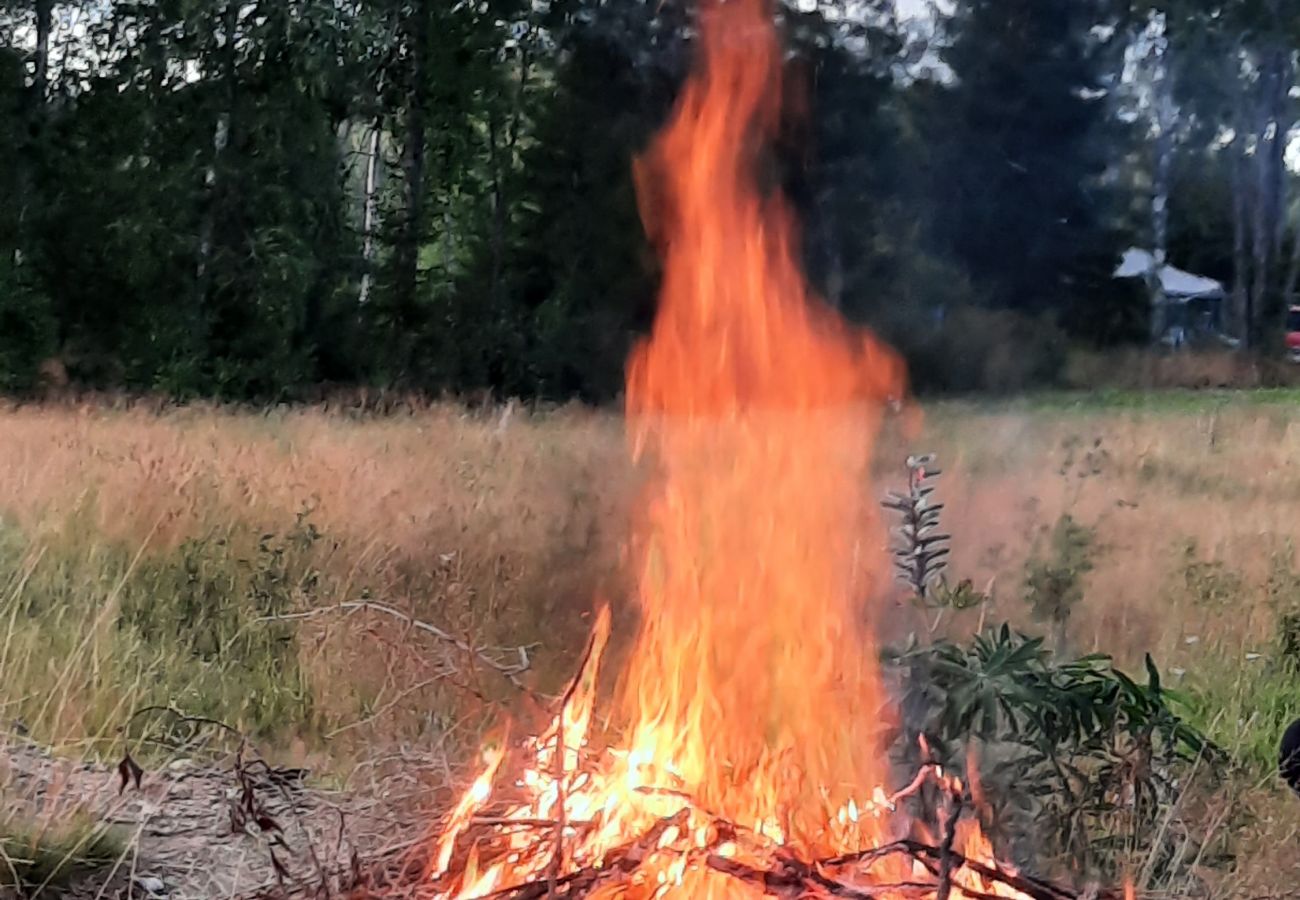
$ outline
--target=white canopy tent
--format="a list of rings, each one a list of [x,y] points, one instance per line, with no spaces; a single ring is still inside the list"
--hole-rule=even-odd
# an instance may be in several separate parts
[[[1167,302],[1184,304],[1192,300],[1220,300],[1226,295],[1224,285],[1217,280],[1193,274],[1166,264],[1159,271],[1160,283]],[[1154,257],[1148,251],[1132,248],[1124,253],[1121,263],[1114,273],[1115,278],[1145,278],[1154,266]]]
[[[1199,337],[1234,346],[1234,341],[1222,333],[1222,302],[1227,295],[1224,285],[1217,280],[1194,274],[1167,264],[1158,269],[1160,288],[1160,308],[1152,310],[1153,324],[1158,321],[1156,340],[1171,347],[1179,347]],[[1127,279],[1146,279],[1156,267],[1153,253],[1131,247],[1124,255],[1113,277]]]

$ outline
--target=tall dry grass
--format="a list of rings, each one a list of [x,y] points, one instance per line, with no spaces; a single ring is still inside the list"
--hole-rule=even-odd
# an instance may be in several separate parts
[[[628,459],[619,418],[588,410],[471,412],[445,405],[399,417],[363,419],[308,409],[255,414],[197,407],[168,412],[26,407],[0,410],[0,562],[0,716],[19,718],[49,740],[107,745],[130,709],[161,700],[242,719],[293,759],[354,759],[382,744],[471,747],[485,710],[512,691],[468,655],[377,615],[341,614],[301,620],[291,641],[250,607],[266,602],[301,611],[369,597],[393,605],[478,647],[533,645],[533,684],[552,689],[568,672],[596,598],[626,595],[621,555],[640,475]],[[1267,769],[1278,721],[1300,713],[1300,693],[1278,663],[1285,614],[1300,611],[1300,430],[1287,395],[1180,395],[1146,402],[938,404],[927,411],[922,433],[906,440],[893,430],[883,438],[874,491],[902,481],[905,452],[936,451],[946,472],[940,486],[954,545],[953,574],[993,588],[989,606],[941,619],[910,609],[897,592],[876,599],[881,626],[892,638],[918,628],[967,633],[984,621],[1006,619],[1036,630],[1022,591],[1027,562],[1042,554],[1052,527],[1066,513],[1097,535],[1083,597],[1065,628],[1072,651],[1108,651],[1130,666],[1150,651],[1173,682],[1195,697],[1203,725],[1252,763],[1229,820],[1222,803],[1205,813],[1205,832],[1237,827],[1236,840],[1277,871],[1291,872],[1267,846],[1300,832],[1300,817],[1273,788]],[[177,647],[157,627],[183,630],[195,607],[227,595],[243,598],[213,633],[244,655],[226,669],[193,646]],[[1269,873],[1241,870],[1233,877],[1260,890]]]
[[[328,604],[368,595],[486,643],[539,643],[558,658],[581,643],[586,614],[598,595],[618,598],[625,590],[619,559],[638,482],[616,416],[575,409],[534,415],[516,408],[479,414],[444,405],[407,417],[357,419],[305,409],[258,415],[195,407],[161,415],[142,411],[24,407],[0,412],[0,521],[25,542],[27,560],[78,553],[93,570],[97,554],[118,550],[118,579],[143,562],[176,552],[186,541],[216,535],[235,541],[290,529],[301,515],[325,536],[302,561],[329,576],[313,601]],[[1029,623],[1021,589],[1025,566],[1063,513],[1096,530],[1098,543],[1084,601],[1069,623],[1075,649],[1108,651],[1131,663],[1147,651],[1173,667],[1189,669],[1208,654],[1243,656],[1268,649],[1279,606],[1300,600],[1276,596],[1278,571],[1293,566],[1300,541],[1300,431],[1287,405],[1256,403],[1245,396],[1141,408],[939,405],[928,412],[923,435],[907,444],[888,436],[879,455],[879,487],[902,477],[901,456],[910,449],[936,450],[947,473],[942,486],[954,547],[953,572],[995,589],[991,616]],[[112,618],[115,587],[111,579],[98,588],[94,621]],[[1215,573],[1240,587],[1222,598],[1203,581]]]
[[[1096,531],[1095,570],[1085,575],[1085,598],[1068,628],[1075,649],[1108,651],[1131,663],[1148,651],[1175,667],[1201,658],[1209,647],[1218,655],[1267,651],[1280,607],[1300,603],[1300,596],[1277,596],[1284,573],[1294,571],[1300,538],[1300,428],[1287,405],[1254,403],[1244,396],[1140,408],[1000,408],[978,411],[946,406],[932,413],[927,445],[937,448],[948,465],[942,491],[948,505],[946,523],[954,535],[954,569],[982,584],[995,581],[995,615],[1022,622],[1026,614],[1020,587],[1027,559],[1039,550],[1059,516],[1067,514]],[[1215,589],[1214,580],[1234,586],[1229,595]]]
[[[144,646],[139,634],[116,628],[124,593],[134,596],[135,618],[176,619],[163,606],[207,601],[186,582],[202,581],[208,593],[255,597],[268,591],[250,572],[278,560],[275,590],[316,608],[369,597],[436,625],[470,645],[537,644],[533,659],[542,688],[585,635],[585,617],[598,592],[618,593],[620,525],[634,481],[616,421],[578,410],[535,416],[519,409],[480,416],[447,406],[406,418],[355,420],[308,410],[260,416],[197,407],[159,416],[145,411],[22,407],[0,412],[0,535],[9,541],[12,572],[0,572],[0,597],[10,616],[0,623],[0,677],[8,686],[0,714],[13,713],[20,697],[29,725],[55,740],[77,740],[79,731],[103,740],[125,713],[151,696],[147,688],[165,672],[177,692],[209,665]],[[352,736],[365,745],[386,722],[393,738],[449,728],[457,694],[469,696],[491,687],[491,673],[475,672],[472,656],[448,660],[395,620],[356,614],[310,621],[294,654],[321,737]],[[266,678],[295,677],[285,659],[265,661]],[[306,527],[322,534],[305,547],[292,539]],[[437,681],[440,691],[404,694],[413,685]],[[247,615],[236,627],[251,631],[266,626]],[[114,668],[115,678],[95,677],[95,666]],[[262,693],[284,686],[248,685]]]

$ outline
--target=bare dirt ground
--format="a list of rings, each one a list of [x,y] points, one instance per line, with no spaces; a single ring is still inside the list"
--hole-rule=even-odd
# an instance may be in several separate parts
[[[65,821],[68,812],[112,829],[123,849],[115,861],[78,874],[68,883],[29,890],[25,897],[69,897],[78,900],[167,897],[176,900],[302,896],[333,896],[352,885],[365,863],[410,845],[415,817],[385,818],[379,810],[412,807],[387,795],[392,788],[354,794],[313,789],[279,771],[257,766],[246,767],[242,779],[233,763],[213,764],[177,759],[159,770],[143,771],[138,789],[133,781],[123,790],[121,774],[115,767],[60,758],[23,738],[7,737],[0,746],[0,808],[38,826],[44,821]],[[0,899],[24,896],[0,886]]]

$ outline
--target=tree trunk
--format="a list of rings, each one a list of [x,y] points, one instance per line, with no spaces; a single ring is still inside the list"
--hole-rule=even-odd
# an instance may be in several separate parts
[[[1289,127],[1285,113],[1290,85],[1290,53],[1285,48],[1273,48],[1265,58],[1260,77],[1257,120],[1256,171],[1257,190],[1253,221],[1253,287],[1251,292],[1249,329],[1252,345],[1258,346],[1277,315],[1274,288],[1277,283],[1275,268],[1279,251],[1284,183],[1285,127]]]
[[[1249,292],[1250,274],[1250,255],[1248,249],[1248,211],[1250,207],[1248,169],[1245,144],[1245,130],[1239,127],[1236,138],[1231,147],[1231,169],[1233,228],[1233,262],[1234,272],[1231,308],[1231,329],[1244,349],[1250,346],[1249,326],[1250,314]]]
[[[1165,296],[1160,275],[1167,262],[1168,252],[1168,231],[1171,177],[1174,154],[1173,128],[1174,112],[1172,98],[1166,95],[1160,98],[1161,109],[1159,116],[1152,201],[1152,262],[1147,281],[1151,320],[1151,335],[1153,342],[1159,342],[1164,335],[1167,325],[1165,321]]]
[[[1284,300],[1288,307],[1296,303],[1296,292],[1297,286],[1300,282],[1300,228],[1296,228],[1293,236],[1292,247],[1284,288]]]
[[[491,173],[492,223],[490,246],[490,265],[489,298],[494,306],[500,299],[500,281],[504,243],[505,221],[505,208],[501,154],[498,145],[498,133],[497,114],[495,109],[490,109],[487,116],[488,160]]]
[[[1268,135],[1270,108],[1268,98],[1272,91],[1272,67],[1266,63],[1260,77],[1259,94],[1256,103],[1254,170],[1254,200],[1251,225],[1252,282],[1249,294],[1246,328],[1249,347],[1258,346],[1261,309],[1268,286],[1271,260],[1272,234],[1269,213],[1272,179],[1270,169],[1271,155],[1268,145]]]
[[[22,149],[17,165],[18,213],[17,217],[18,237],[12,253],[14,266],[21,266],[24,261],[23,253],[29,209],[34,201],[36,159],[40,156],[40,142],[44,129],[48,106],[49,48],[52,29],[53,0],[35,0],[36,24],[36,44],[34,52],[34,72],[28,100],[26,146]]]
[[[1174,139],[1178,113],[1172,92],[1170,77],[1170,41],[1162,36],[1153,73],[1153,100],[1156,132],[1151,211],[1152,248],[1152,265],[1147,275],[1147,285],[1150,308],[1150,326],[1152,343],[1157,343],[1163,338],[1168,324],[1165,320],[1166,304],[1161,273],[1167,262],[1168,252],[1168,232],[1171,178],[1175,149]]]
[[[32,90],[36,109],[43,110],[48,98],[49,45],[52,27],[53,0],[35,0],[36,22],[36,45],[34,55],[34,69]]]
[[[196,268],[195,307],[200,317],[207,305],[210,268],[217,223],[225,188],[222,182],[224,161],[235,124],[235,105],[238,97],[237,74],[237,43],[235,38],[238,27],[240,3],[236,0],[228,0],[223,10],[221,22],[222,34],[221,56],[226,102],[226,108],[217,114],[213,132],[212,153],[204,178],[205,207],[200,221],[198,259]]]
[[[418,278],[419,251],[424,235],[424,207],[425,181],[427,57],[429,50],[429,16],[424,4],[416,3],[404,23],[405,39],[411,62],[407,88],[406,131],[401,162],[404,180],[404,216],[396,247],[395,260],[394,298],[399,327],[408,332],[413,320]]]
[[[364,190],[362,229],[362,256],[363,270],[358,299],[359,305],[368,303],[372,285],[372,271],[375,243],[375,234],[378,217],[377,200],[383,118],[380,114],[375,117],[368,145],[366,169],[364,181]]]
[[[1289,195],[1289,182],[1285,158],[1289,137],[1294,121],[1289,95],[1296,78],[1289,48],[1276,51],[1275,63],[1277,70],[1276,84],[1270,100],[1273,107],[1273,135],[1270,147],[1270,173],[1272,179],[1270,193],[1270,212],[1273,230],[1272,238],[1273,242],[1272,254],[1275,261],[1275,271],[1279,268],[1283,252],[1288,215]],[[1284,325],[1287,307],[1294,288],[1292,272],[1298,262],[1294,258],[1289,262],[1284,282],[1274,278],[1270,283],[1270,290],[1281,288],[1281,292],[1273,295],[1273,304],[1262,313],[1266,316],[1265,332],[1277,338]]]
[[[224,153],[229,141],[230,117],[228,112],[219,112],[214,128],[212,147],[212,155],[205,173],[204,180],[206,203],[199,230],[199,256],[196,273],[199,284],[199,297],[206,293],[206,282],[212,250],[216,213],[219,177],[218,172],[220,160]]]
[[[530,68],[530,52],[523,48],[520,58],[519,78],[510,119],[507,124],[504,159],[498,149],[497,127],[495,114],[490,111],[488,116],[489,140],[489,157],[492,170],[493,220],[491,252],[490,296],[495,304],[501,301],[501,280],[503,267],[508,203],[505,185],[507,170],[513,167],[519,133],[521,128],[525,91]]]

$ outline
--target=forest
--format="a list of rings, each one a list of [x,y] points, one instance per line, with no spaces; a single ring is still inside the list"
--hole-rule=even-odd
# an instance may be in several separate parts
[[[659,266],[638,212],[632,164],[670,110],[691,59],[693,3],[684,0],[6,0],[0,3],[0,325],[0,390],[17,395],[63,386],[221,400],[295,401],[341,386],[376,386],[430,394],[605,402],[618,397],[628,348],[653,316]],[[1283,0],[967,0],[930,4],[884,0],[787,0],[776,9],[790,52],[785,76],[796,98],[765,169],[798,207],[807,274],[829,304],[876,329],[906,354],[916,389],[948,393],[1054,384],[1071,349],[1145,345],[1158,330],[1155,279],[1120,282],[1111,276],[1124,249],[1133,246],[1227,285],[1221,332],[1239,353],[1275,353],[1300,273],[1300,210],[1293,197],[1300,8]]]

